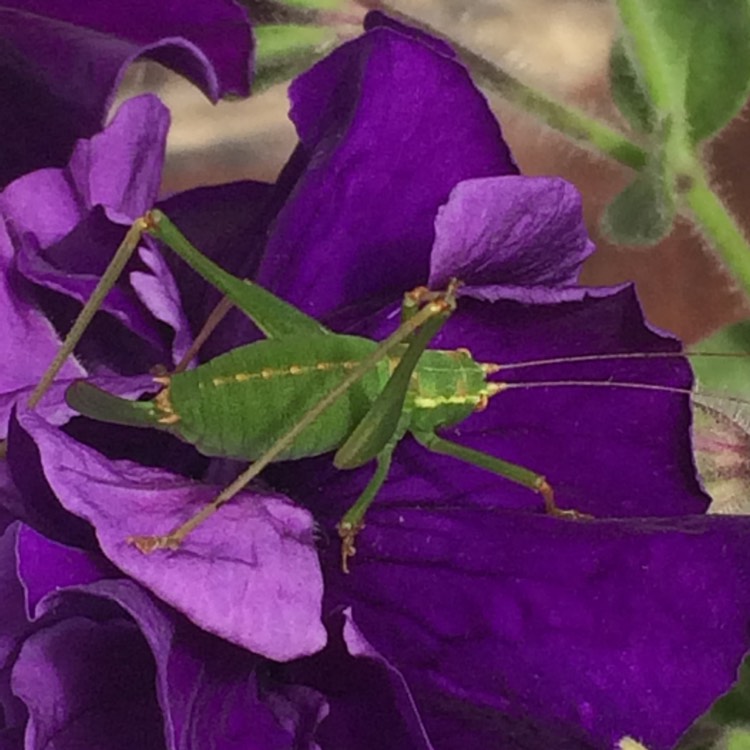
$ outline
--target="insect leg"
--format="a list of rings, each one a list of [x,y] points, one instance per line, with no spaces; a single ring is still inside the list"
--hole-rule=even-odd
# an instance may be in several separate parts
[[[393,451],[403,435],[403,431],[390,441],[377,457],[377,466],[375,472],[365,488],[356,501],[345,514],[337,525],[337,530],[342,541],[341,554],[341,566],[344,573],[349,573],[348,560],[356,554],[355,540],[357,535],[364,527],[364,517],[366,513],[386,479],[390,468]]]
[[[67,335],[59,351],[29,398],[28,406],[31,410],[37,405],[52,383],[57,374],[77,344],[107,295],[117,280],[139,243],[146,226],[143,219],[138,219],[129,229],[111,261],[88,300],[85,304]]]
[[[546,511],[549,515],[574,519],[583,519],[591,517],[576,510],[559,508],[555,502],[553,489],[544,476],[519,465],[498,458],[439,437],[433,432],[413,432],[416,440],[431,451],[450,456],[489,471],[538,493],[542,496]]]
[[[452,306],[443,313],[426,322],[412,337],[407,349],[389,380],[364,417],[333,458],[336,468],[347,469],[355,468],[377,458],[377,469],[363,492],[337,525],[337,529],[342,541],[342,570],[348,574],[348,559],[356,553],[354,543],[356,536],[364,527],[364,516],[387,476],[393,451],[408,427],[410,415],[404,412],[404,402],[411,377],[419,359],[432,338],[436,335],[452,311]],[[407,322],[413,319],[417,310],[408,316]]]
[[[200,351],[213,332],[226,315],[234,306],[230,299],[224,295],[217,304],[203,323],[200,330],[187,350],[172,372],[177,373],[187,370],[193,359]]]
[[[356,553],[355,538],[364,527],[364,516],[387,477],[393,451],[408,427],[410,415],[404,411],[404,402],[412,374],[422,354],[431,340],[437,333],[453,310],[454,303],[452,297],[456,285],[452,284],[448,292],[451,305],[445,312],[428,321],[412,335],[407,349],[389,380],[364,417],[334,457],[334,465],[338,468],[356,468],[377,457],[377,468],[366,488],[337,525],[337,529],[342,541],[341,557],[342,571],[349,573],[348,560]],[[411,293],[407,293],[404,300],[410,299],[420,305],[424,299],[434,299],[436,294],[421,287]],[[412,320],[418,311],[413,309],[405,320]]]
[[[254,283],[240,279],[228,273],[196,249],[162,211],[154,210],[144,216],[145,229],[148,233],[165,244],[182,258],[187,264],[207,281],[221,291],[255,323],[267,337],[274,338],[297,334],[318,335],[331,333],[317,321],[275,295]]]
[[[277,337],[293,334],[321,335],[330,333],[326,328],[288,303],[259,286],[239,279],[228,273],[197,250],[162,212],[154,209],[133,223],[89,299],[83,307],[56,356],[30,397],[28,404],[30,408],[34,408],[46,392],[65,361],[72,352],[138,245],[144,233],[148,233],[163,242],[207,281],[216,287],[251,318],[267,337]]]

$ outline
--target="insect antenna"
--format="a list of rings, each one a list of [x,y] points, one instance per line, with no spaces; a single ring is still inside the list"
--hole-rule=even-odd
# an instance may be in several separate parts
[[[550,388],[562,387],[567,388],[580,386],[586,387],[624,388],[647,391],[656,391],[696,397],[709,400],[714,399],[719,401],[746,405],[750,405],[750,400],[735,396],[702,390],[696,390],[650,383],[604,380],[600,381],[584,380],[558,380],[552,381],[514,382],[509,383],[494,382],[488,383],[487,397],[513,389]]]
[[[533,360],[527,360],[509,363],[479,363],[486,374],[494,374],[503,370],[550,365],[602,361],[637,359],[644,360],[648,359],[701,358],[750,358],[750,353],[742,352],[637,352],[577,355]]]
[[[604,380],[566,380],[511,382],[488,382],[487,396],[490,397],[498,393],[513,389],[553,387],[594,387],[623,388],[647,391],[658,391],[686,395],[696,399],[705,399],[709,404],[711,401],[744,405],[750,405],[750,400],[738,396],[710,391],[697,387],[693,389],[650,383]],[[750,353],[746,352],[628,352],[624,353],[588,354],[530,360],[502,364],[496,363],[479,363],[481,367],[488,376],[502,371],[551,365],[604,361],[694,358],[712,358],[743,359],[750,358]]]

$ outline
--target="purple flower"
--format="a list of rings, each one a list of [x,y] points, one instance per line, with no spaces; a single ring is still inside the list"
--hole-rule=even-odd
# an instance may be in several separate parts
[[[213,102],[228,94],[248,95],[250,72],[248,61],[253,43],[246,14],[234,0],[211,0],[197,4],[186,2],[146,4],[137,0],[114,3],[63,3],[50,0],[1,0],[0,15],[3,43],[0,47],[0,95],[5,104],[0,115],[3,142],[0,153],[0,187],[31,170],[49,166],[62,166],[68,161],[76,139],[90,137],[100,130],[125,69],[134,59],[147,56],[192,80]]]
[[[116,748],[173,748],[210,746],[229,750],[250,747],[277,749],[290,747],[295,740],[309,747],[304,728],[312,732],[325,711],[325,701],[314,689],[287,685],[271,677],[260,658],[200,631],[121,574],[101,555],[57,544],[22,524],[13,523],[0,538],[0,589],[3,593],[4,611],[0,656],[4,725],[0,733],[5,747]]]
[[[446,435],[468,445],[546,473],[563,505],[596,515],[589,523],[545,518],[532,492],[406,441],[359,538],[351,576],[341,574],[333,526],[369,478],[371,468],[337,473],[326,457],[270,467],[262,486],[248,490],[191,534],[178,552],[142,557],[123,542],[129,534],[165,532],[211,497],[237,467],[207,460],[168,437],[74,418],[61,397],[66,382],[85,371],[108,390],[133,397],[149,388],[148,367],[179,358],[217,298],[189,269],[144,250],[123,278],[80,356],[34,414],[22,400],[100,269],[130,220],[154,201],[165,126],[163,109],[148,96],[125,105],[107,130],[78,146],[67,168],[28,174],[0,194],[5,292],[0,304],[34,335],[3,341],[12,374],[0,374],[0,391],[10,426],[6,474],[0,483],[1,504],[20,521],[4,529],[0,586],[11,604],[0,642],[6,646],[0,680],[7,734],[25,726],[27,746],[42,745],[52,733],[94,746],[102,727],[116,727],[119,745],[167,746],[372,748],[607,747],[629,733],[656,750],[669,747],[718,693],[728,688],[748,641],[749,526],[742,519],[710,518],[690,459],[688,398],[664,391],[551,385],[577,379],[690,387],[690,371],[681,361],[603,360],[508,372],[502,379],[517,385]],[[161,205],[200,247],[236,274],[249,274],[334,327],[381,337],[391,329],[402,292],[458,274],[466,283],[458,309],[434,345],[469,347],[477,359],[501,364],[573,355],[677,350],[677,343],[645,325],[632,288],[585,289],[575,285],[580,264],[591,251],[575,190],[557,178],[521,178],[484,99],[446,47],[372,13],[365,36],[341,48],[294,82],[291,112],[301,141],[276,186],[246,183],[177,195]],[[256,334],[235,310],[222,325],[204,356],[248,341]],[[40,214],[31,200],[48,195]],[[122,717],[146,716],[139,728]],[[69,658],[85,646],[88,660]]]

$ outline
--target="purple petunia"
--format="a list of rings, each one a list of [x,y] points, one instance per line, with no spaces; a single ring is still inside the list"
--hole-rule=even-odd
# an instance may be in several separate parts
[[[1,0],[0,5],[0,92],[5,105],[0,113],[0,131],[4,134],[0,163],[0,187],[34,169],[50,166],[62,167],[66,163],[78,138],[90,137],[100,130],[126,67],[136,58],[147,57],[177,71],[195,83],[213,102],[228,94],[248,95],[251,70],[248,61],[253,46],[247,15],[234,0],[213,0],[196,4],[182,0],[162,5],[146,5],[138,0],[115,3],[65,3],[48,0]]]
[[[152,389],[148,368],[178,361],[219,297],[179,261],[143,243],[83,344],[35,413],[25,408],[27,396],[132,220],[156,202],[168,114],[152,96],[128,101],[102,132],[80,130],[69,160],[35,172],[33,158],[0,195],[2,288],[4,366],[0,370],[0,414],[8,436],[8,459],[0,464],[0,587],[5,605],[0,627],[1,747],[308,748],[337,749],[608,748],[624,735],[635,735],[653,750],[668,748],[717,695],[728,688],[749,644],[750,521],[704,516],[707,500],[696,479],[690,453],[688,396],[660,391],[571,385],[570,381],[653,383],[689,389],[691,372],[681,360],[605,360],[511,369],[511,363],[576,355],[679,351],[675,341],[646,326],[631,287],[588,289],[576,285],[580,265],[591,251],[576,190],[559,179],[521,177],[483,96],[445,46],[372,13],[364,36],[340,48],[292,84],[292,115],[301,142],[276,185],[241,183],[176,195],[159,204],[199,247],[235,274],[251,276],[336,329],[381,338],[394,328],[401,293],[419,284],[443,285],[453,275],[464,279],[459,308],[433,345],[470,348],[476,360],[508,365],[497,377],[515,385],[446,436],[546,474],[563,506],[594,514],[594,521],[574,522],[545,517],[534,493],[405,440],[396,452],[390,477],[366,519],[349,577],[341,573],[335,525],[373,470],[335,471],[328,456],[279,465],[191,534],[178,551],[144,557],[124,542],[130,534],[165,532],[211,498],[240,468],[230,461],[209,461],[169,436],[77,418],[61,398],[67,382],[86,375],[106,389],[133,398]],[[245,343],[259,334],[236,310],[218,328],[202,357]],[[235,84],[239,65],[225,54],[228,39],[216,47]]]

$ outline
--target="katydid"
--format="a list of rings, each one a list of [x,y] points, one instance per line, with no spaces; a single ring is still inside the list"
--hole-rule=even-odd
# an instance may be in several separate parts
[[[455,307],[456,281],[441,293],[419,288],[405,296],[401,326],[383,343],[360,337],[334,334],[319,323],[257,285],[232,277],[195,249],[166,216],[154,210],[133,224],[92,296],[82,310],[50,368],[29,400],[30,407],[36,406],[146,232],[161,240],[253,320],[267,339],[238,348],[192,370],[155,377],[163,389],[150,401],[127,401],[80,381],[70,386],[66,395],[69,404],[82,414],[104,421],[165,430],[192,444],[203,454],[253,460],[251,466],[200,512],[165,536],[139,536],[128,540],[144,552],[178,547],[188,533],[246,486],[268,463],[335,452],[334,463],[340,469],[354,468],[374,460],[378,466],[368,486],[337,526],[342,540],[342,566],[346,570],[366,512],[387,476],[393,450],[408,431],[426,447],[478,465],[542,494],[548,513],[578,515],[556,507],[551,487],[542,476],[524,468],[437,437],[435,429],[462,421],[503,387],[487,381],[488,367],[475,362],[467,351],[426,350],[429,343]]]
[[[164,536],[137,536],[129,539],[141,552],[175,548],[197,526],[238,493],[272,461],[299,459],[335,451],[334,464],[339,469],[355,468],[375,460],[376,469],[367,487],[337,525],[342,542],[342,568],[348,572],[348,561],[355,553],[355,538],[364,525],[364,516],[387,477],[392,455],[399,441],[408,433],[429,450],[455,457],[540,493],[548,513],[571,518],[585,517],[576,511],[557,508],[552,488],[542,474],[437,436],[437,429],[458,423],[485,407],[490,397],[514,385],[487,380],[503,367],[475,361],[467,350],[429,350],[427,346],[456,306],[457,281],[453,280],[443,292],[433,292],[421,287],[405,294],[400,327],[382,343],[355,336],[335,334],[310,317],[256,284],[233,277],[200,253],[160,211],[153,210],[134,223],[92,295],[75,322],[55,360],[30,398],[29,406],[36,406],[146,232],[153,235],[220,291],[259,327],[266,339],[233,350],[191,370],[154,377],[162,389],[149,401],[127,401],[79,380],[68,388],[66,400],[79,413],[102,421],[165,430],[194,445],[202,454],[249,460],[254,462],[201,511]],[[590,385],[649,387],[631,383],[614,384],[610,382]],[[538,383],[545,387],[578,385],[582,383]],[[564,361],[586,361],[596,356],[571,357]],[[684,391],[662,386],[651,386],[660,390]]]

